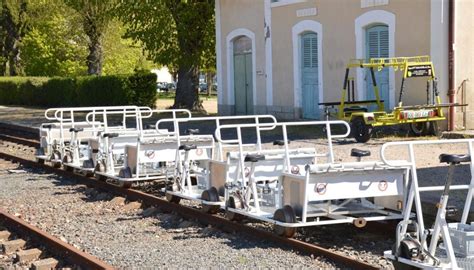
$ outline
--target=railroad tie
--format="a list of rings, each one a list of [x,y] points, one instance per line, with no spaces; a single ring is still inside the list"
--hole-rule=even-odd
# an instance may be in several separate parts
[[[41,250],[36,248],[31,248],[33,249],[21,250],[16,253],[16,261],[21,263],[25,263],[32,262],[38,260],[42,253],[42,251]]]
[[[52,258],[47,258],[45,259],[39,260],[32,263],[32,269],[35,270],[46,270],[55,269],[58,264],[58,262],[56,259]]]
[[[10,254],[15,252],[21,249],[25,246],[26,243],[27,242],[22,239],[15,239],[17,240],[12,240],[1,243],[1,246],[4,254]]]
[[[3,230],[4,231],[0,231],[0,242],[3,242],[8,241],[9,238],[11,234],[9,231]]]

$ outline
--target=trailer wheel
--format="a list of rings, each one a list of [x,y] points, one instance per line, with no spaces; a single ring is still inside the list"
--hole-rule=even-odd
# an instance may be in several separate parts
[[[371,135],[372,131],[372,126],[370,125],[365,124],[365,123],[362,117],[356,117],[351,121],[351,125],[352,135],[356,140],[356,141],[360,143],[364,143],[370,140]]]
[[[274,220],[287,223],[296,223],[296,216],[294,211],[292,207],[288,205],[283,206],[285,207],[279,209],[275,211],[273,218]],[[295,235],[296,231],[296,227],[285,227],[277,225],[275,225],[274,229],[276,234],[284,237],[291,238]]]
[[[219,197],[217,189],[215,187],[211,187],[211,188],[202,192],[201,199],[205,201],[212,202],[217,202],[219,201]],[[202,203],[202,210],[206,213],[213,214],[217,213],[221,206],[217,205],[210,205]]]
[[[426,135],[428,134],[429,126],[429,122],[417,122],[413,123],[410,123],[410,131],[411,131],[413,135],[418,136]]]
[[[239,209],[243,209],[243,205],[240,199],[237,197],[233,195],[230,195],[229,198],[226,203],[226,212],[225,216],[230,220],[235,221],[241,221],[243,218],[244,217],[240,214],[227,210],[228,208]]]

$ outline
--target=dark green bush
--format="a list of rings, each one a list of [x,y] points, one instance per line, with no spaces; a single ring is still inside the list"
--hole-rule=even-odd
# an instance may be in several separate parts
[[[61,77],[48,78],[40,77],[0,77],[0,104],[5,105],[20,105],[44,107],[87,106],[104,106],[127,105],[149,106],[153,108],[157,98],[156,91],[156,75],[152,73],[137,73],[139,74],[127,75],[93,76],[87,76],[71,78]]]

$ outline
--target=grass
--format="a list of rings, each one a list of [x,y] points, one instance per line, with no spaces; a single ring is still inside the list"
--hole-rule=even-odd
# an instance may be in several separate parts
[[[159,92],[158,95],[158,99],[174,99],[175,97],[175,92],[173,91],[169,91],[171,92]],[[200,93],[199,95],[200,99],[207,99],[205,100],[213,99],[217,99],[217,94],[215,93],[211,94],[210,98],[207,93]]]

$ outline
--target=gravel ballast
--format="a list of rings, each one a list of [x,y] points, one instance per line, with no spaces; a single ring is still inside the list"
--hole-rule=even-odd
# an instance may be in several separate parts
[[[316,267],[333,268],[339,266],[323,258],[300,255],[292,251],[280,248],[274,245],[256,241],[245,235],[224,233],[211,227],[204,227],[194,222],[184,220],[174,214],[158,212],[144,218],[142,209],[129,209],[107,193],[101,193],[57,176],[29,170],[11,172],[7,170],[17,169],[17,165],[0,160],[0,206],[17,215],[41,229],[119,268],[135,267],[140,268],[162,267],[191,268],[214,267],[245,267],[286,268],[291,267],[312,268]]]

